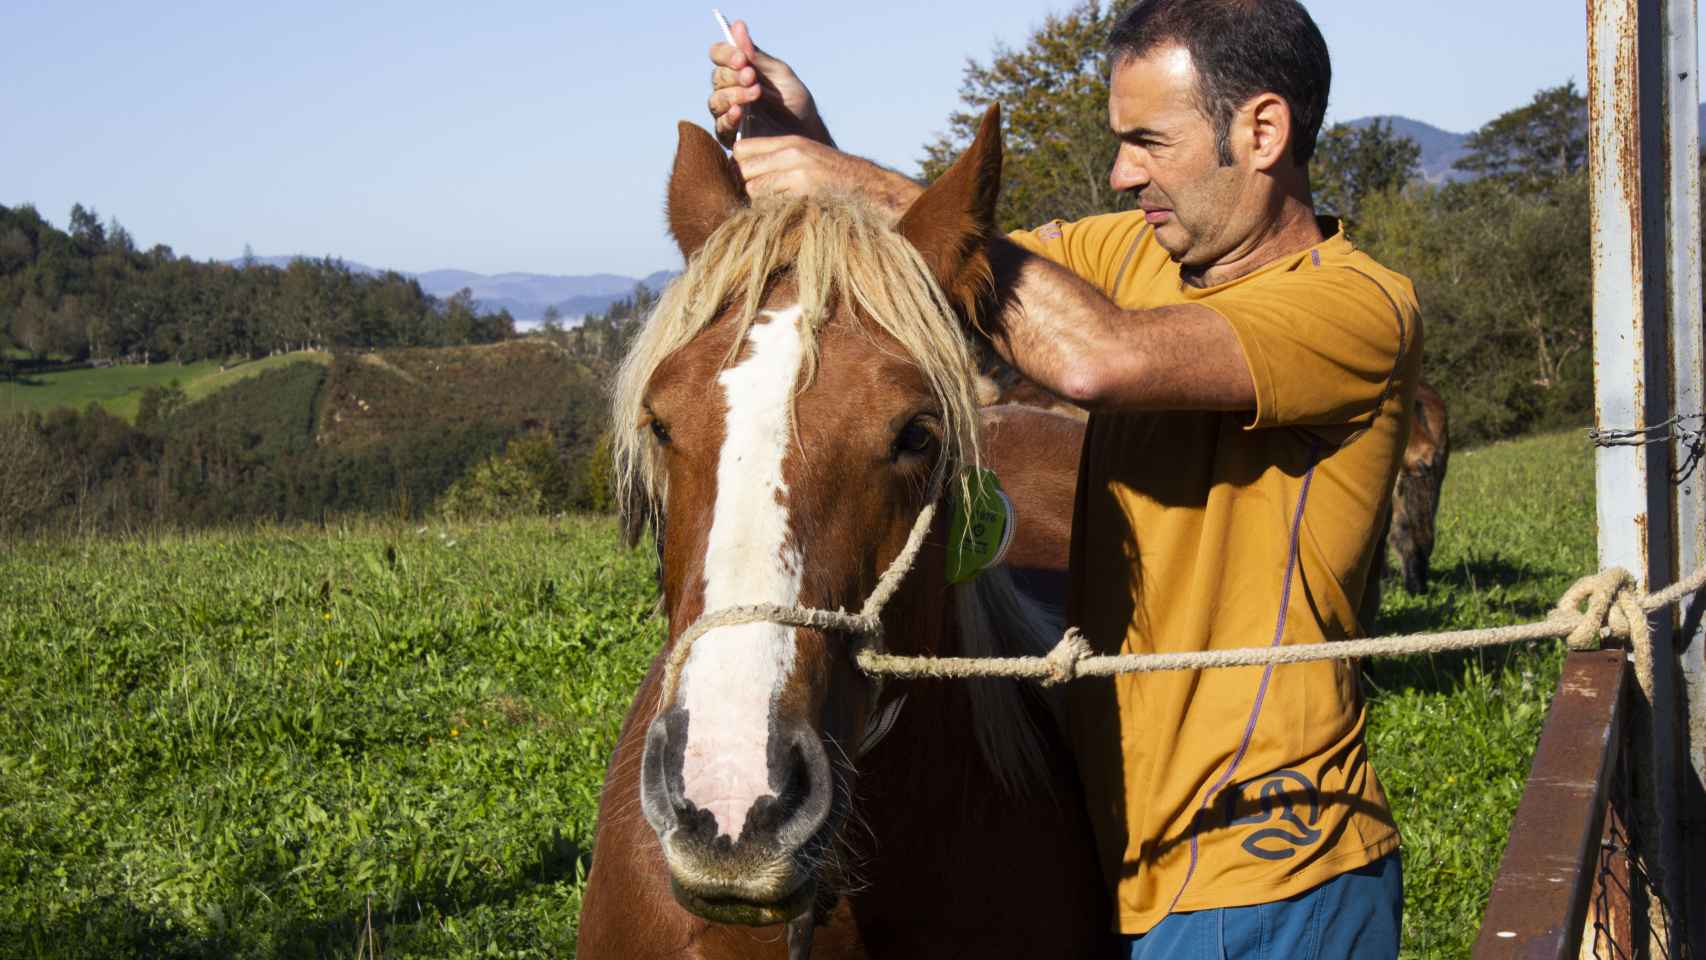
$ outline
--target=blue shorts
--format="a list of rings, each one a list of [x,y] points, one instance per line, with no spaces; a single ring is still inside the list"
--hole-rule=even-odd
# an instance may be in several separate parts
[[[1121,938],[1130,960],[1386,960],[1398,956],[1402,903],[1402,881],[1399,855],[1395,853],[1290,898],[1265,904],[1170,914],[1144,935]]]

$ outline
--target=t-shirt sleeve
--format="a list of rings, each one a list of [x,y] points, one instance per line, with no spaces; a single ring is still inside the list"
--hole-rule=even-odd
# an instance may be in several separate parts
[[[1030,230],[1021,230],[1010,233],[1007,238],[1028,251],[1058,264],[1108,294],[1113,290],[1121,264],[1133,239],[1133,218],[1126,215],[1112,214],[1096,216],[1073,222],[1054,220]]]
[[[1323,270],[1302,270],[1198,301],[1221,314],[1231,325],[1245,353],[1257,398],[1257,411],[1250,427],[1351,425],[1372,418],[1393,386],[1399,369],[1416,344],[1417,311],[1413,297],[1407,290],[1390,291],[1369,275],[1353,268],[1331,268]]]

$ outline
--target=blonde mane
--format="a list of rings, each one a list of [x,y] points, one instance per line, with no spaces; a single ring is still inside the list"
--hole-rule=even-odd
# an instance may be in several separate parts
[[[810,383],[817,364],[818,335],[841,303],[855,308],[862,317],[894,338],[924,375],[939,404],[944,426],[944,454],[933,478],[937,489],[944,478],[957,476],[961,465],[978,462],[976,360],[947,299],[914,246],[894,230],[888,217],[869,204],[851,197],[761,200],[733,214],[709,239],[666,290],[622,363],[615,386],[613,451],[619,501],[625,510],[658,510],[665,493],[653,446],[645,432],[645,392],[659,365],[732,309],[736,335],[726,363],[734,359],[758,313],[769,284],[784,272],[792,279],[800,297],[805,357],[800,390]]]
[[[737,332],[725,364],[737,357],[772,281],[786,274],[798,289],[805,357],[800,390],[809,384],[817,366],[818,336],[840,305],[852,306],[860,317],[892,336],[923,374],[939,404],[944,428],[943,455],[932,477],[932,488],[941,492],[945,480],[962,478],[964,465],[979,463],[979,424],[974,353],[949,300],[912,244],[894,230],[889,217],[854,197],[820,197],[760,201],[733,214],[709,239],[666,290],[623,362],[615,385],[613,454],[619,501],[624,511],[660,512],[666,492],[655,447],[646,428],[645,393],[660,364],[729,312]],[[1046,651],[1060,631],[1055,617],[1015,590],[1004,568],[954,587],[963,654],[973,656],[1035,655]],[[970,681],[974,736],[993,773],[1016,792],[1047,781],[1047,760],[1040,734],[1026,706],[1027,693],[1017,681]]]

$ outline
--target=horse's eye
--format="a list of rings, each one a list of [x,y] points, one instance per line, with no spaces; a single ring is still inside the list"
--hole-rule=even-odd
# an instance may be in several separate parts
[[[659,443],[666,446],[670,444],[671,440],[671,436],[667,425],[660,419],[653,417],[650,423],[651,432]]]
[[[897,435],[893,444],[893,453],[896,458],[909,455],[916,456],[928,452],[936,440],[936,435],[921,418],[909,421]]]

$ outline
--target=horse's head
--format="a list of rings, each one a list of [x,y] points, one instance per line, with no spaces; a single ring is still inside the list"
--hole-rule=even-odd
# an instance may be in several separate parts
[[[624,363],[616,393],[616,453],[624,503],[646,503],[659,513],[664,597],[676,665],[666,676],[646,739],[641,806],[658,835],[678,899],[694,912],[719,921],[771,924],[799,914],[813,897],[817,873],[849,811],[856,745],[875,708],[877,689],[856,667],[847,635],[764,622],[719,626],[678,649],[683,632],[705,613],[748,604],[858,610],[904,543],[922,509],[976,457],[975,364],[958,319],[988,288],[987,244],[1000,173],[999,117],[992,109],[968,153],[917,201],[897,225],[858,200],[823,197],[749,203],[716,142],[696,126],[683,124],[667,205],[671,229],[688,261]],[[939,545],[924,554],[901,596],[883,615],[891,635],[929,633],[894,628],[895,618],[940,616],[945,578]]]

